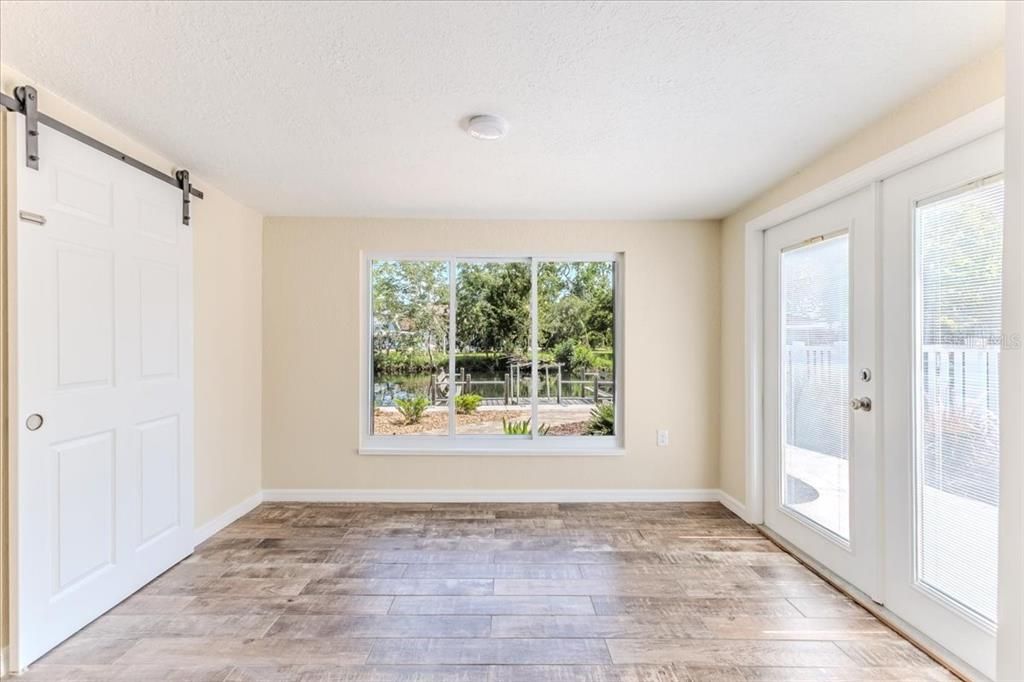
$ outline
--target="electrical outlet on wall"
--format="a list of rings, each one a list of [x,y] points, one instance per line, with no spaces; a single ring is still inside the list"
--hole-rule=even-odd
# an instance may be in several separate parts
[[[657,430],[657,447],[666,447],[669,443],[669,430]]]

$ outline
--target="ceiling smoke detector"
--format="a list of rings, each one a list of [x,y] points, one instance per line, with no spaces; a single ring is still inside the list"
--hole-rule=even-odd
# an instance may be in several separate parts
[[[508,124],[503,118],[493,115],[475,115],[468,119],[466,127],[468,133],[474,138],[484,140],[495,140],[504,136],[508,130]]]

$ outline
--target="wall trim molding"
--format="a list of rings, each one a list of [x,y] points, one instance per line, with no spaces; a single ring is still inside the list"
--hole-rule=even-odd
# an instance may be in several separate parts
[[[441,489],[268,489],[263,491],[263,500],[269,502],[567,502],[697,502],[720,501],[721,493],[718,489],[545,489],[527,490]]]
[[[1024,503],[1020,497],[1024,485],[1024,462],[1020,456],[1024,446],[1024,353],[1018,340],[1000,360],[1000,408],[1003,413],[1000,423],[1001,453],[1000,466],[999,553],[997,680],[1024,680],[1024,540]],[[1006,87],[1005,214],[1003,268],[1003,329],[1010,334],[1024,334],[1024,179],[1024,4],[1017,2],[1006,3]]]
[[[747,509],[745,504],[741,502],[736,498],[730,495],[723,490],[719,490],[719,502],[724,506],[743,520],[749,523],[747,516]]]
[[[265,500],[263,491],[259,491],[229,508],[214,518],[194,530],[194,544],[199,545],[229,525],[254,509]]]
[[[550,489],[528,490],[428,489],[270,489],[258,491],[194,530],[194,541],[197,546],[265,502],[324,503],[356,502],[361,503],[403,502],[412,503],[475,503],[524,503],[539,502],[588,503],[643,502],[719,502],[746,522],[746,505],[720,489]]]

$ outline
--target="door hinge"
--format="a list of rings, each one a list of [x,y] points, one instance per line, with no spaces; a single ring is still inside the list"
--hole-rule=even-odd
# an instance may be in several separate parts
[[[190,174],[188,170],[178,170],[176,174],[182,193],[182,221],[185,226],[190,226],[190,218],[191,191]]]
[[[24,113],[26,124],[26,165],[30,168],[38,170],[39,164],[38,94],[33,86],[20,86],[15,89],[15,97],[19,100]]]

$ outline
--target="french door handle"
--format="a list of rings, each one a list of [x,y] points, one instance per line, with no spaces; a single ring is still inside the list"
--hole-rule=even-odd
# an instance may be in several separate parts
[[[866,397],[856,398],[850,400],[850,408],[856,411],[861,410],[866,412],[870,412],[872,408],[872,402],[870,398]]]

